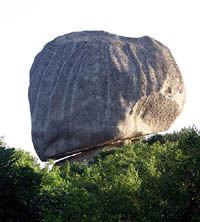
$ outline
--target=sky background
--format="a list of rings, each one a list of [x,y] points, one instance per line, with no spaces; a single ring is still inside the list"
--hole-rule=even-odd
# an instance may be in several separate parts
[[[10,147],[21,148],[35,155],[31,139],[31,124],[28,99],[29,72],[35,56],[41,51],[44,45],[56,37],[73,31],[94,30],[101,30],[120,35],[130,37],[139,37],[147,35],[152,37],[164,44],[169,48],[178,65],[184,79],[187,95],[185,107],[182,113],[168,132],[175,130],[179,130],[184,127],[195,125],[200,129],[199,107],[200,83],[200,75],[199,70],[200,58],[199,54],[200,50],[200,0],[194,0],[97,0],[11,0],[0,1],[0,135],[5,136],[5,141]]]

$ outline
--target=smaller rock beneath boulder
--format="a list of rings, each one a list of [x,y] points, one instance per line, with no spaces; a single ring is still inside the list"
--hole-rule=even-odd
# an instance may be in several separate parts
[[[57,166],[62,165],[66,163],[66,160],[71,163],[72,162],[83,162],[85,159],[87,162],[88,163],[93,160],[94,157],[98,155],[101,151],[105,150],[109,150],[117,147],[121,147],[126,144],[134,142],[138,142],[142,140],[143,138],[144,137],[139,137],[137,138],[124,140],[124,141],[119,140],[112,143],[106,145],[106,144],[100,147],[95,147],[88,150],[83,151],[85,152],[80,152],[70,156],[66,157],[66,158],[56,162],[56,164]]]

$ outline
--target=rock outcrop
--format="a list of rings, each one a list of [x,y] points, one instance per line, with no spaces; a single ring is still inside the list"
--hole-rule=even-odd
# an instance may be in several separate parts
[[[29,97],[32,125],[32,139],[37,153],[41,160],[46,160],[50,158],[57,159],[73,153],[85,150],[115,141],[141,136],[168,130],[182,110],[185,102],[185,90],[183,80],[180,72],[168,48],[159,42],[151,38],[146,36],[139,38],[130,38],[116,35],[101,31],[86,31],[82,32],[75,32],[58,37],[46,45],[40,53],[36,56],[30,72],[30,78]]]

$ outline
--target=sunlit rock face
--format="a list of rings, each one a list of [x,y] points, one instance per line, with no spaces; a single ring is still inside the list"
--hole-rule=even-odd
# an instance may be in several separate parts
[[[85,31],[83,32],[75,32],[61,36],[46,44],[42,51],[36,56],[30,72],[30,78],[29,97],[32,125],[32,138],[36,152],[43,161],[49,158],[53,158],[57,159],[61,157],[106,143],[107,144],[117,140],[121,140],[168,130],[182,110],[184,105],[185,97],[184,83],[179,70],[168,48],[159,42],[151,38],[146,36],[139,38],[130,38],[116,35],[101,31]]]

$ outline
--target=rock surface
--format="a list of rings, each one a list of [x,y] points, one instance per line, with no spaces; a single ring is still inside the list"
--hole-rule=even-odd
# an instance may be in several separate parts
[[[42,51],[36,56],[30,72],[29,98],[32,124],[32,138],[36,152],[42,161],[52,158],[58,159],[67,155],[104,144],[108,144],[114,141],[141,136],[168,130],[182,110],[185,102],[185,90],[183,80],[179,70],[168,48],[159,42],[151,38],[146,36],[139,38],[131,38],[119,36],[101,31],[85,31],[83,32],[75,32],[61,36],[46,44]]]

